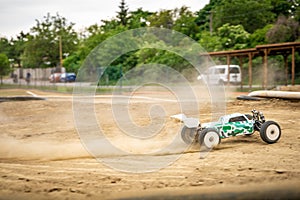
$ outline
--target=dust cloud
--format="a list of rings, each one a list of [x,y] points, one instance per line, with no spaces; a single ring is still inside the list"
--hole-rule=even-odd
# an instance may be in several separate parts
[[[64,160],[91,157],[86,151],[80,142],[80,141],[76,142],[76,141],[72,142],[60,143],[52,141],[29,141],[19,140],[15,138],[8,136],[2,136],[0,143],[0,159],[8,159],[31,160]]]

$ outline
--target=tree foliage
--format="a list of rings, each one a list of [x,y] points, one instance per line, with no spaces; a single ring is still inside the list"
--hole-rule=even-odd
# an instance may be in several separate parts
[[[288,18],[282,15],[281,17],[280,15],[275,25],[268,31],[266,35],[267,36],[267,40],[270,44],[271,43],[290,42],[295,41],[300,39],[300,26],[298,21],[296,21],[292,18]]]
[[[124,26],[126,26],[128,22],[129,17],[128,14],[128,7],[125,2],[125,0],[121,0],[120,5],[119,4],[120,11],[117,12],[117,17],[119,21],[120,24]]]
[[[36,25],[31,28],[31,35],[27,44],[24,50],[23,61],[24,67],[33,67],[31,68],[40,67],[49,67],[58,66],[59,64],[60,53],[59,52],[59,45],[60,39],[62,44],[62,49],[64,57],[72,53],[76,50],[76,46],[78,42],[78,38],[77,34],[73,29],[74,24],[67,22],[66,18],[62,17],[58,14],[52,16],[48,13],[42,21],[36,20]]]
[[[135,11],[130,12],[130,16],[128,20],[128,25],[129,29],[131,29],[145,27],[150,23],[148,20],[148,19],[153,13],[151,12],[142,10],[142,8],[139,8]]]
[[[5,54],[1,53],[0,56],[0,71],[1,83],[2,85],[2,80],[3,76],[8,75],[10,71],[10,67],[9,60],[7,56]]]
[[[155,13],[148,18],[151,27],[165,28],[172,29],[174,24],[173,15],[174,14],[172,10],[162,10],[156,13]]]
[[[28,41],[29,34],[28,33],[26,34],[22,32],[15,38],[11,38],[9,41],[7,38],[0,38],[0,53],[2,53],[6,55],[9,59],[11,63],[15,66],[16,65],[19,67],[21,67],[21,63],[22,61],[21,57],[24,51],[25,46],[27,41]]]
[[[199,43],[207,51],[219,51],[233,49],[251,48],[260,44],[299,41],[299,31],[300,11],[299,2],[294,0],[212,0],[203,8],[196,12],[192,12],[187,6],[170,10],[160,10],[156,12],[150,12],[139,8],[133,11],[130,10],[125,0],[121,0],[114,18],[101,20],[99,24],[95,24],[86,28],[85,31],[79,34],[74,31],[74,23],[70,23],[63,17],[58,14],[53,16],[48,14],[41,20],[36,20],[36,24],[29,33],[20,33],[17,38],[13,39],[0,38],[0,53],[4,54],[20,66],[29,67],[54,67],[59,65],[59,41],[61,38],[63,50],[64,65],[68,71],[76,72],[84,62],[87,56],[100,44],[109,38],[127,30],[144,27],[150,27],[165,28],[180,32],[190,37]],[[164,35],[149,35],[149,38],[157,42],[158,49],[148,48],[127,53],[114,60],[111,64],[115,67],[109,71],[108,75],[114,79],[120,78],[120,65],[124,73],[137,66],[138,67],[150,63],[158,63],[170,66],[179,71],[188,73],[190,69],[190,65],[183,59],[172,53],[159,49],[165,45],[165,41],[169,41],[173,38],[168,38]],[[118,51],[119,46],[111,46],[111,51]],[[118,41],[121,46],[128,41]]]
[[[229,23],[233,25],[239,25],[239,24],[243,26],[247,32],[252,33],[257,29],[265,27],[268,24],[273,22],[275,16],[272,12],[272,6],[269,0],[262,1],[258,0],[223,0],[222,4],[216,7],[214,15],[214,28],[216,29],[220,27],[224,24]]]
[[[26,44],[27,44],[28,40],[30,37],[29,33],[27,33],[21,32],[19,35],[18,34],[16,39],[13,39],[12,37],[11,42],[13,46],[13,50],[12,48],[10,55],[9,53],[9,58],[12,59],[15,64],[20,68],[21,66],[22,60],[22,56],[24,52]]]
[[[1,39],[0,37],[0,53],[8,55],[10,54],[11,45],[10,42],[7,38],[2,37]]]
[[[282,15],[288,17],[295,17],[297,14],[297,9],[299,9],[299,4],[300,2],[297,0],[271,0],[272,10],[276,17],[277,18]]]
[[[200,44],[206,51],[211,52],[218,51],[222,50],[222,44],[220,38],[220,37],[215,34],[211,35],[210,32],[206,31],[202,31],[200,35],[198,36],[200,37],[199,42]]]
[[[267,35],[268,31],[274,26],[271,24],[269,24],[264,27],[265,28],[255,30],[255,32],[254,33],[250,35],[248,47],[255,47],[255,46],[264,44],[268,43],[267,40]]]
[[[199,28],[195,22],[196,20],[196,15],[188,9],[189,8],[184,6],[182,7],[174,10],[176,19],[175,19],[173,28],[174,30],[182,33],[196,40],[198,39],[197,36],[197,35],[199,32]]]
[[[196,13],[197,16],[195,21],[199,27],[201,31],[208,30],[209,30],[210,17],[211,13],[213,15],[217,7],[222,5],[223,1],[224,0],[210,0],[210,3],[204,6],[204,8],[203,8],[197,12]]]
[[[249,43],[250,35],[249,33],[245,31],[242,25],[236,25],[224,24],[222,27],[218,28],[217,32],[212,35],[208,32],[203,31],[200,37],[199,43],[208,51],[216,51],[234,49],[242,49],[247,47]]]
[[[250,34],[244,30],[243,26],[241,25],[236,25],[224,24],[222,27],[218,28],[217,34],[220,38],[223,49],[242,49],[246,47],[249,39]]]

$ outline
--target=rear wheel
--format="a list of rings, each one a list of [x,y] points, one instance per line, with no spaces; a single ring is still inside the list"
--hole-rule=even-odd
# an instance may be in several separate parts
[[[182,129],[181,133],[181,137],[183,141],[187,144],[191,144],[194,141],[196,133],[196,128],[189,128],[186,126],[185,125]]]
[[[275,143],[280,139],[281,135],[281,129],[279,125],[276,122],[272,121],[266,121],[266,122],[262,124],[260,131],[260,135],[263,141],[269,144]]]
[[[200,146],[203,146],[208,149],[212,149],[213,147],[218,145],[221,141],[220,135],[218,133],[216,129],[211,128],[207,128],[207,129],[202,130],[200,134],[199,133],[199,138]]]

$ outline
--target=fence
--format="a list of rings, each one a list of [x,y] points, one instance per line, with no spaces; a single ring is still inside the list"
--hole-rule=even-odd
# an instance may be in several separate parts
[[[15,68],[13,72],[13,74],[17,75],[19,79],[20,78],[25,78],[27,73],[30,73],[31,75],[31,79],[34,80],[48,80],[51,73],[56,69],[54,68],[33,68],[35,69],[29,68]],[[65,69],[61,70],[64,71],[64,70]]]

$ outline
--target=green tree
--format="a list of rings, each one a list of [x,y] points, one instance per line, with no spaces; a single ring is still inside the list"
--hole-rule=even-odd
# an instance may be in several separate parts
[[[102,24],[101,26],[95,25],[90,26],[92,27],[87,28],[87,33],[88,37],[84,39],[84,40],[80,42],[79,47],[75,54],[80,57],[81,60],[84,60],[89,53],[102,42],[108,38],[121,32],[127,30],[127,28],[122,25],[120,25],[116,19],[111,19],[113,20],[102,20]]]
[[[146,27],[149,22],[148,21],[148,17],[152,15],[153,14],[152,12],[144,11],[143,12],[142,8],[139,8],[135,11],[130,12],[130,16],[128,20],[128,23],[129,29],[139,28],[142,27]]]
[[[300,21],[300,4],[299,2],[295,8],[294,17],[295,21]]]
[[[36,20],[36,25],[31,28],[31,36],[28,41],[25,47],[23,57],[24,67],[48,67],[59,66],[60,56],[59,47],[60,39],[62,44],[62,52],[63,58],[71,54],[76,50],[78,42],[78,37],[77,33],[73,29],[74,24],[67,22],[66,18],[62,17],[58,14],[52,16],[48,13],[42,21]]]
[[[215,11],[217,7],[217,6],[222,5],[223,1],[224,0],[210,0],[209,4],[205,5],[202,9],[197,12],[196,13],[197,17],[196,17],[195,21],[199,27],[200,30],[203,30],[208,31],[209,29],[210,19],[211,21],[210,17],[213,17]]]
[[[10,56],[12,56],[9,58],[13,59],[13,61],[19,68],[21,67],[22,59],[22,55],[24,52],[25,47],[27,42],[30,37],[29,33],[25,33],[22,31],[17,37],[16,39],[11,39],[12,48]]]
[[[227,23],[234,25],[242,25],[247,32],[252,33],[257,29],[263,28],[268,24],[274,22],[275,15],[272,10],[271,0],[263,0],[265,1],[257,0],[223,0],[221,5],[218,5],[214,11],[213,24],[215,30],[220,27]]]
[[[199,41],[200,45],[208,52],[210,52],[219,51],[223,49],[221,41],[221,38],[215,34],[211,35],[210,32],[206,31],[202,31],[198,36],[200,38]]]
[[[117,19],[118,19],[120,24],[124,26],[127,26],[128,21],[129,17],[128,7],[125,1],[126,0],[121,0],[119,7],[120,11],[117,12]]]
[[[160,12],[152,14],[148,19],[149,23],[150,21],[150,26],[155,27],[161,28],[165,28],[172,29],[174,24],[173,15],[173,11],[171,10],[161,10]]]
[[[250,35],[247,31],[245,31],[242,25],[231,25],[227,23],[228,24],[224,24],[222,27],[218,28],[217,35],[221,38],[221,42],[223,49],[242,49],[246,47],[247,47],[248,42]]]
[[[73,54],[69,56],[64,60],[63,65],[65,67],[67,72],[73,72],[77,73],[78,71],[81,66],[82,60],[81,60],[79,55],[77,53],[73,53]]]
[[[7,38],[3,37],[1,38],[0,39],[0,53],[4,53],[3,54],[9,55],[11,50],[11,46],[10,42]]]
[[[86,28],[84,32],[83,37],[84,38],[94,35],[100,34],[102,30],[101,28],[102,27],[97,24],[94,24]]]
[[[291,42],[293,42],[300,39],[300,27],[299,22],[296,21],[292,18],[288,18],[282,15],[282,16],[279,17],[276,23],[267,33],[267,41],[270,43]]]
[[[65,66],[67,70],[75,72],[79,69],[81,65],[86,58],[91,52],[91,51],[108,38],[126,30],[128,29],[116,19],[112,19],[110,20],[104,20],[100,21],[102,22],[101,26],[95,24],[87,28],[86,28],[83,39],[79,42],[77,50],[71,54],[70,55],[64,62],[64,66]],[[119,63],[120,65],[121,60],[128,56],[129,55],[124,55],[121,59],[117,59],[117,60],[114,64],[118,65]],[[126,59],[122,61],[125,62]]]
[[[0,53],[1,53],[5,54],[8,58],[11,64],[15,66],[16,65],[19,67],[21,67],[21,55],[23,54],[26,41],[27,41],[28,35],[29,34],[25,34],[22,32],[16,37],[18,38],[12,38],[9,40],[5,38],[0,38]]]
[[[271,4],[273,8],[272,7],[272,12],[276,15],[275,17],[277,18],[282,15],[283,15],[287,17],[295,17],[297,14],[297,9],[299,8],[299,4],[300,4],[299,0],[271,0]]]
[[[1,53],[0,56],[0,70],[1,84],[3,84],[3,76],[8,75],[10,71],[11,71],[9,62],[8,58],[5,54]]]
[[[174,23],[173,30],[175,30],[184,34],[196,40],[197,39],[196,37],[199,31],[199,28],[197,24],[195,23],[196,17],[193,12],[192,12],[185,6],[184,6],[179,9],[175,9],[174,11],[175,13],[176,19]]]
[[[249,42],[248,48],[249,46],[249,48],[253,48],[258,45],[265,44],[269,43],[268,42],[267,39],[267,35],[268,31],[274,26],[271,24],[266,25],[264,28],[260,29],[257,29],[254,33],[250,35]]]

